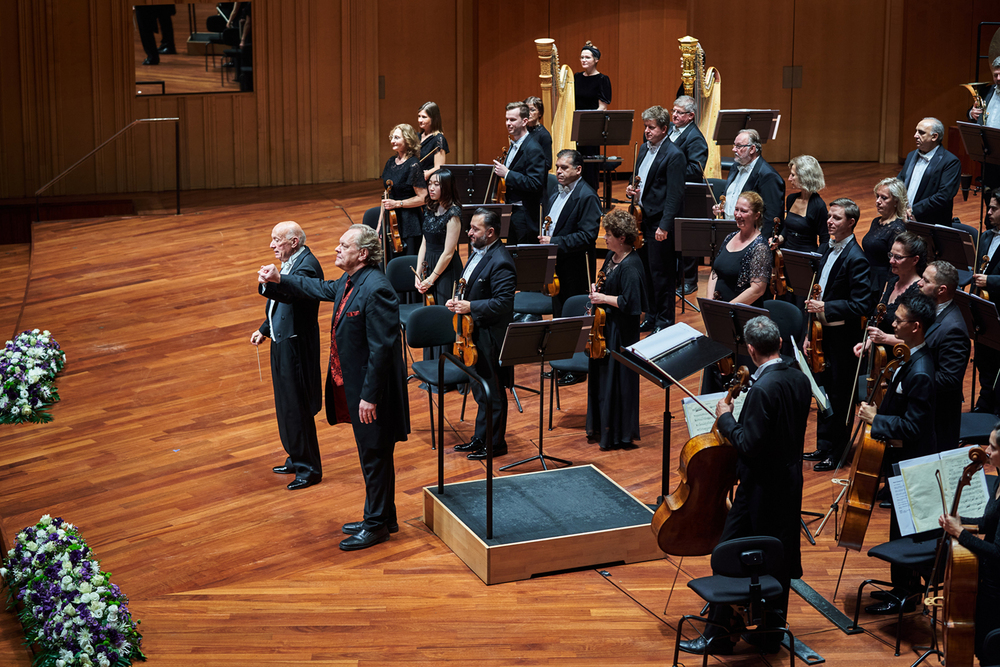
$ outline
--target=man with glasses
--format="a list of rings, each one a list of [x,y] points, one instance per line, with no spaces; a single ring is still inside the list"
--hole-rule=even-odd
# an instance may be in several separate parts
[[[761,145],[759,133],[751,128],[738,133],[733,149],[734,153],[734,164],[729,172],[724,209],[726,219],[732,219],[737,201],[740,194],[747,191],[757,192],[764,201],[763,221],[761,233],[767,239],[773,235],[774,217],[783,222],[784,214],[785,182],[781,177],[761,156]],[[724,210],[720,204],[714,208],[716,215]]]
[[[825,368],[817,377],[818,382],[827,392],[833,414],[828,417],[818,416],[816,450],[804,456],[804,460],[817,461],[813,469],[821,473],[836,468],[849,439],[850,431],[848,420],[856,360],[852,349],[863,337],[863,319],[871,314],[877,297],[873,287],[870,265],[853,232],[861,213],[858,207],[851,199],[841,198],[830,203],[827,225],[830,237],[827,247],[823,248],[816,283],[820,288],[820,299],[806,299],[805,310],[822,324]],[[802,345],[808,356],[810,343],[807,339]]]
[[[696,105],[694,98],[683,94],[675,100],[671,115],[671,123],[667,137],[684,153],[686,159],[685,182],[702,182],[704,178],[704,170],[708,157],[708,147],[704,136],[694,121]],[[697,269],[698,257],[686,257],[681,262],[684,281],[683,294],[690,294],[697,291]]]

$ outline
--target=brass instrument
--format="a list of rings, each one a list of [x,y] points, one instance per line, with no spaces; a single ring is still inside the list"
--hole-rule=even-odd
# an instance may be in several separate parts
[[[695,120],[704,137],[714,137],[718,113],[721,108],[721,75],[715,67],[709,67],[706,71],[704,62],[705,54],[698,40],[690,35],[678,39],[681,54],[682,80],[685,94],[694,98],[696,102],[696,111]],[[708,157],[704,172],[705,178],[721,178],[721,165],[720,148],[714,141],[710,141]]]
[[[973,96],[973,107],[985,110],[984,102],[979,92],[981,86],[988,86],[988,83],[978,82],[960,84]],[[985,113],[979,117],[979,124],[985,124]]]

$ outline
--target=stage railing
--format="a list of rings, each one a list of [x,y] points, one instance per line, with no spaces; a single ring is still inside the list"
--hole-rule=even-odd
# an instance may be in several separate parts
[[[167,118],[149,118],[137,119],[110,137],[40,188],[35,191],[35,215],[36,222],[40,221],[39,207],[40,203],[40,195],[83,163],[90,157],[133,127],[141,123],[174,122],[175,132],[175,156],[176,172],[175,179],[176,201],[176,213],[180,216],[180,152],[179,117],[169,117]]]

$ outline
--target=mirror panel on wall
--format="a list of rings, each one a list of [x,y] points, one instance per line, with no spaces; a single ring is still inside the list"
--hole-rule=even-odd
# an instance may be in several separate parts
[[[135,77],[136,95],[253,92],[252,39],[251,2],[224,3],[210,3],[135,5],[133,9]]]

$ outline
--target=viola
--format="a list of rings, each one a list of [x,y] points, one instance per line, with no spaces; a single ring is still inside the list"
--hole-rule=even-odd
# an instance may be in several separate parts
[[[823,329],[817,315],[814,313],[810,315],[810,331],[809,335],[810,347],[810,367],[813,373],[821,373],[826,367],[826,363],[822,347]],[[812,300],[819,300],[821,296],[821,285],[814,284],[811,296]]]
[[[461,314],[455,313],[453,320],[453,325],[456,330],[456,341],[453,348],[453,354],[462,360],[465,365],[471,367],[475,365],[478,359],[478,353],[472,338],[474,324],[471,314]],[[464,278],[458,281],[455,299],[460,300],[464,299],[464,293],[466,286],[466,282]]]
[[[390,197],[393,184],[393,180],[387,180],[382,200],[382,206],[377,229],[381,232],[383,221],[387,216],[387,223],[394,251],[400,254],[403,250],[403,244],[399,233],[398,218],[395,210],[386,210],[384,205],[386,200]]]
[[[607,316],[605,308],[589,304],[585,314],[594,316],[594,321],[591,328],[585,350],[588,357],[595,359],[600,359],[605,357],[608,353],[606,342],[603,331]],[[594,288],[594,292],[602,292],[606,276],[603,270],[598,272]]]
[[[493,200],[493,203],[501,204],[505,203],[506,189],[506,178],[499,178]],[[495,160],[501,164],[505,163],[509,151],[510,143],[508,146],[502,149],[501,155]],[[493,186],[493,179],[495,172],[491,171],[490,178],[486,192],[486,196],[483,203],[486,204]]]
[[[719,541],[729,509],[728,495],[737,479],[736,465],[737,455],[735,448],[719,433],[717,419],[711,432],[692,437],[681,450],[678,472],[681,481],[675,491],[666,497],[654,514],[651,525],[660,549],[666,553],[678,556],[697,556],[709,554]],[[745,366],[741,366],[729,386],[726,401],[730,403],[748,386],[750,374]]]
[[[770,242],[770,246],[773,250],[773,262],[770,285],[774,296],[782,296],[791,291],[788,287],[784,270],[783,257],[781,250],[777,247],[778,243],[777,240],[782,226],[780,218],[774,217],[774,223],[773,234]]]
[[[981,261],[981,265],[979,273],[986,274],[990,260],[989,255],[983,254]],[[984,288],[977,288],[978,294],[980,297],[988,301],[990,298],[988,291]]]
[[[558,276],[554,270],[552,282],[543,285],[541,292],[550,297],[554,297],[559,294],[560,288],[560,282]],[[546,232],[551,235],[551,229],[552,221],[550,216],[546,216],[540,225],[539,236],[543,236]]]

